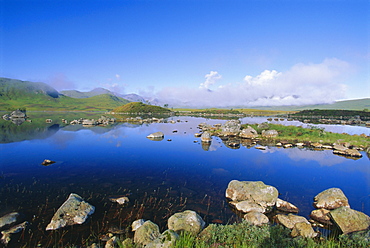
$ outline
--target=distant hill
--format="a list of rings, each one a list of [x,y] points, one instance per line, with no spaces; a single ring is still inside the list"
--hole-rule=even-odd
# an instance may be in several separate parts
[[[120,113],[167,113],[171,112],[171,110],[157,106],[156,106],[145,104],[141,102],[132,102],[116,108],[111,112]]]
[[[129,102],[128,100],[108,94],[101,94],[93,97],[77,99],[78,98],[72,98],[59,93],[58,91],[44,83],[37,83],[5,78],[0,78],[0,110],[13,110],[19,108],[29,110],[54,111],[58,110],[59,111],[108,111]]]
[[[83,92],[75,90],[68,90],[60,91],[61,94],[74,98],[87,98],[99,95],[106,94],[111,94],[111,95],[125,99],[129,101],[136,102],[145,102],[144,98],[136,94],[121,94],[114,92],[108,90],[103,88],[96,88],[92,90],[87,92]]]
[[[369,109],[370,111],[370,98],[365,98],[363,99],[348,100],[338,101],[337,102],[330,104],[320,104],[314,105],[292,106],[263,106],[253,107],[253,109],[270,110],[294,111],[306,110],[311,109],[322,109],[333,110],[337,109],[348,110],[360,110]]]

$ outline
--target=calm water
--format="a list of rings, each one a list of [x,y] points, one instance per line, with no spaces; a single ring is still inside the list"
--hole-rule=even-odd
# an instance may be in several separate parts
[[[16,245],[22,244],[33,247],[40,243],[45,246],[50,246],[69,243],[83,243],[88,239],[95,239],[113,227],[124,229],[134,220],[138,218],[150,219],[160,225],[161,230],[165,230],[168,217],[172,214],[181,210],[190,209],[197,211],[207,223],[226,223],[240,220],[228,207],[224,197],[229,180],[260,180],[277,188],[281,198],[290,201],[301,209],[300,214],[307,217],[312,209],[313,197],[320,192],[331,187],[340,187],[349,199],[352,208],[370,214],[370,161],[364,152],[361,159],[355,160],[333,155],[331,150],[316,151],[296,148],[287,149],[271,147],[264,151],[243,146],[238,149],[227,148],[219,138],[214,138],[210,147],[202,147],[200,139],[194,137],[194,133],[198,132],[197,125],[202,122],[213,124],[226,121],[189,117],[175,118],[182,121],[175,124],[161,123],[139,125],[124,123],[119,123],[109,127],[84,128],[80,125],[63,127],[54,123],[37,128],[25,128],[31,123],[25,123],[17,127],[4,126],[5,120],[0,122],[4,130],[0,150],[0,216],[13,211],[21,212],[23,219],[30,222],[29,231],[14,236]],[[56,210],[72,192],[80,195],[87,201],[96,207],[96,211],[87,223],[67,228],[54,232],[44,230]],[[364,127],[330,126],[325,130],[370,135],[369,129]],[[127,195],[130,199],[130,205],[123,207],[109,201],[109,197]],[[146,138],[149,133],[163,131],[166,139],[160,141],[153,141]],[[258,123],[266,121],[266,118],[243,118],[241,123]],[[43,159],[52,159],[57,162],[49,166],[41,166]],[[303,125],[296,121],[288,124]]]

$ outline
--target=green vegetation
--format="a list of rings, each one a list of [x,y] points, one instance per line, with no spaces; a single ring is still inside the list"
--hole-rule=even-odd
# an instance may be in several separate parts
[[[293,112],[281,111],[262,110],[258,109],[246,109],[242,108],[232,109],[214,108],[206,109],[201,109],[181,108],[177,108],[173,111],[180,113],[190,114],[189,115],[193,114],[197,115],[198,114],[204,114],[208,115],[213,114],[218,115],[225,114],[223,115],[230,114],[239,115],[241,114],[259,116],[267,116],[280,115],[292,113]]]
[[[132,102],[116,108],[111,112],[118,113],[169,113],[172,111],[171,110],[157,106],[156,106],[145,104],[141,102]]]
[[[293,117],[296,116],[304,116],[321,118],[322,117],[339,117],[350,118],[358,116],[361,118],[367,117],[368,119],[370,116],[370,112],[366,111],[345,110],[340,109],[332,110],[315,109],[311,110],[305,110],[289,115]]]
[[[271,138],[268,139],[278,141],[301,142],[317,142],[325,144],[331,145],[339,140],[342,142],[348,142],[355,146],[359,146],[370,147],[370,140],[366,136],[356,135],[343,134],[337,133],[327,132],[323,129],[312,126],[308,128],[304,128],[300,126],[287,126],[279,124],[273,124],[269,123],[268,125],[270,130],[275,130],[279,133],[279,137]],[[261,135],[262,129],[256,124],[246,124],[241,127],[246,128],[248,125],[252,127]]]
[[[335,239],[315,238],[316,239],[298,237],[293,239],[290,235],[290,230],[279,225],[267,225],[260,227],[253,226],[244,221],[240,223],[229,225],[221,225],[211,224],[197,237],[194,236],[188,233],[182,233],[179,240],[176,243],[175,247],[180,248],[198,248],[219,247],[217,248],[229,247],[262,248],[269,247],[310,247],[314,248],[327,247],[337,248],[342,247],[369,247],[370,241],[366,237],[366,233],[359,233],[355,235],[342,235]]]

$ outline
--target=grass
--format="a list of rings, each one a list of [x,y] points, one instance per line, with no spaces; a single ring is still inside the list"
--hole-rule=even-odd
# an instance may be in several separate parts
[[[269,140],[279,141],[298,142],[316,142],[324,144],[331,145],[339,140],[342,142],[349,142],[351,145],[369,147],[370,145],[370,141],[368,137],[364,137],[359,135],[351,135],[343,133],[342,134],[338,133],[327,132],[323,129],[312,126],[308,128],[304,128],[300,126],[287,126],[279,124],[269,124],[269,130],[275,130],[279,132],[279,136],[274,138],[269,138]],[[257,124],[250,124],[250,126],[256,130],[261,135],[262,130]],[[245,129],[248,125],[248,124],[241,126]]]
[[[214,108],[202,109],[182,108],[177,108],[173,110],[180,113],[183,112],[189,114],[198,114],[202,113],[207,114],[241,114],[259,116],[282,115],[291,113],[293,112],[281,111],[262,110],[256,109],[250,109],[240,108],[230,109]]]

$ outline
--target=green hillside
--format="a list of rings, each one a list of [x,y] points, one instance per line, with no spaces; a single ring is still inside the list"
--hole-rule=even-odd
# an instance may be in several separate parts
[[[167,113],[171,112],[171,110],[157,106],[149,105],[145,104],[141,102],[132,102],[116,108],[111,112],[118,113]]]
[[[0,110],[13,110],[18,108],[37,111],[109,111],[130,101],[108,94],[100,95],[88,98],[78,99],[69,97],[59,94],[59,92],[46,84],[42,83],[36,83],[11,79],[0,78]]]

